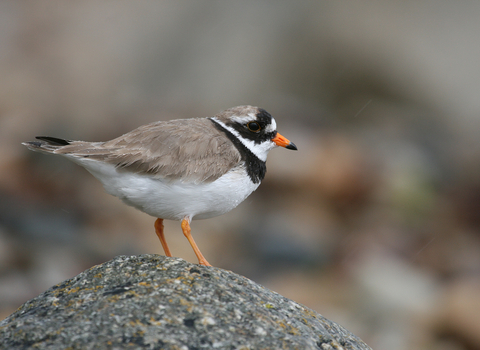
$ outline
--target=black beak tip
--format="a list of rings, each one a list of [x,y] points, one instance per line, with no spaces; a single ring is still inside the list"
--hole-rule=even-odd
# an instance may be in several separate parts
[[[292,142],[291,142],[284,148],[288,149],[293,150],[298,150],[296,145]]]

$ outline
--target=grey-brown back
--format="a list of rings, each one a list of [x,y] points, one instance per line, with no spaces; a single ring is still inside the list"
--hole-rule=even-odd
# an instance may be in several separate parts
[[[113,140],[105,142],[68,141],[54,138],[43,137],[38,141],[23,143],[32,150],[63,155],[76,158],[86,158],[111,164],[122,170],[145,174],[164,179],[173,180],[181,179],[185,182],[209,182],[214,181],[234,167],[238,166],[241,161],[240,153],[225,135],[212,126],[212,121],[206,118],[182,119],[156,122],[142,126]]]

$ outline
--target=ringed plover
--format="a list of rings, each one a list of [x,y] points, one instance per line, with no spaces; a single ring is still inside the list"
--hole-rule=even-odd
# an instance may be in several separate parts
[[[108,193],[119,198],[127,204],[157,218],[154,227],[167,256],[172,256],[163,232],[163,219],[181,221],[181,228],[193,249],[201,265],[210,266],[198,248],[191,234],[190,220],[211,218],[228,212],[237,206],[258,187],[265,176],[267,155],[270,150],[278,146],[297,151],[296,145],[278,133],[275,119],[263,109],[251,106],[238,106],[226,110],[210,118],[200,118],[160,121],[145,125],[112,140],[104,142],[73,141],[51,137],[39,136],[37,140],[23,143],[31,150],[61,155],[85,168],[101,182]]]

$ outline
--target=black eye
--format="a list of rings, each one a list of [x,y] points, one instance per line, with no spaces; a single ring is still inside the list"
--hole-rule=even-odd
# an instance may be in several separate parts
[[[259,132],[261,128],[259,124],[260,123],[254,122],[251,122],[247,123],[247,126],[250,131],[255,132]]]

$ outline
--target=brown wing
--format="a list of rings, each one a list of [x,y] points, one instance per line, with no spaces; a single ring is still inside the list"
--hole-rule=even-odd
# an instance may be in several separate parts
[[[161,178],[174,180],[180,178],[185,182],[210,182],[215,180],[237,165],[241,160],[241,156],[229,139],[214,127],[209,119],[203,118],[196,119],[184,119],[161,122],[157,122],[142,126],[113,140],[105,142],[89,142],[75,141],[55,151],[55,153],[68,154],[79,157],[85,157],[110,163],[126,171],[148,174]]]

